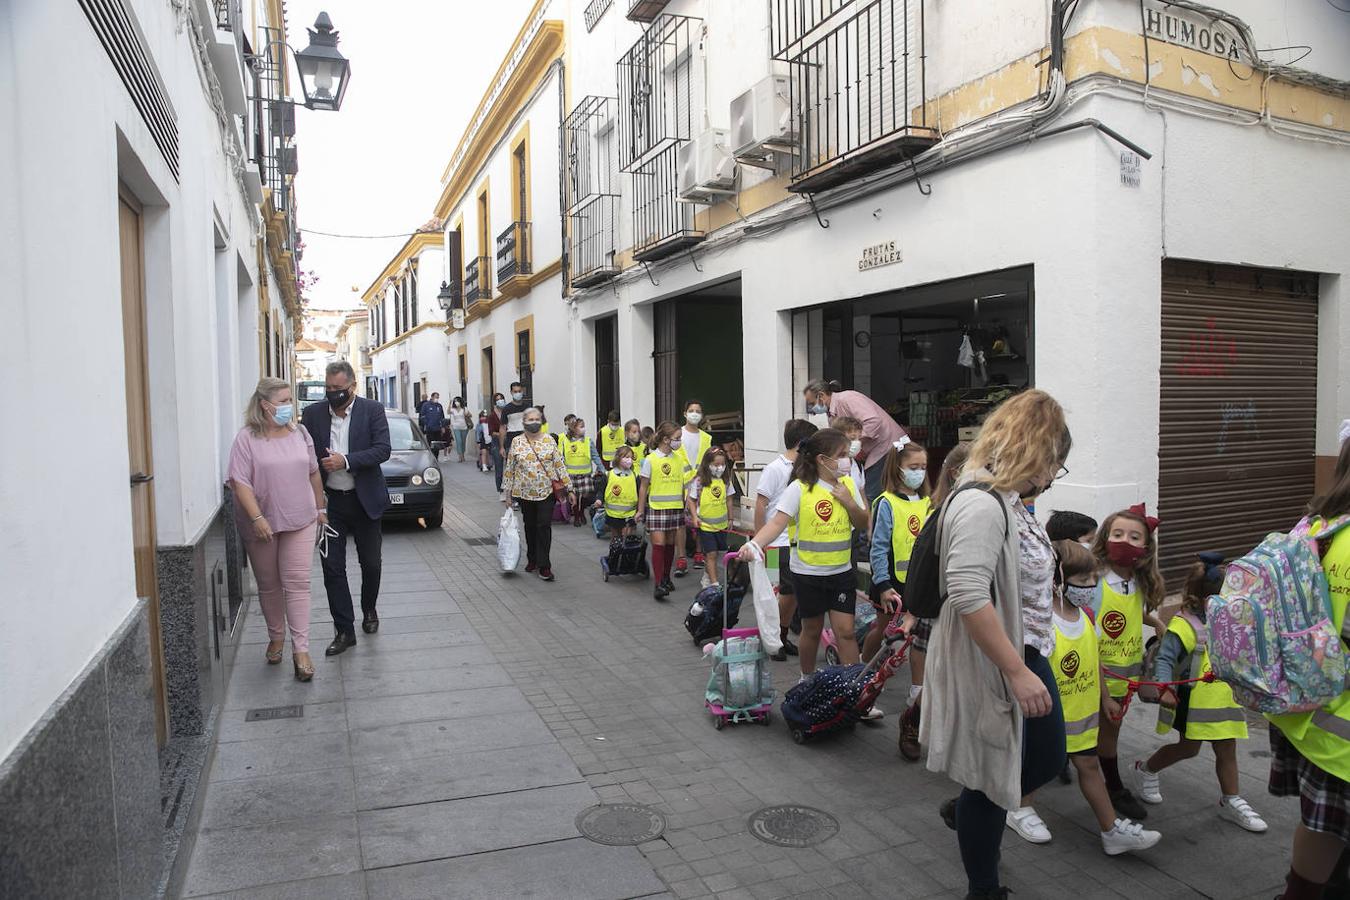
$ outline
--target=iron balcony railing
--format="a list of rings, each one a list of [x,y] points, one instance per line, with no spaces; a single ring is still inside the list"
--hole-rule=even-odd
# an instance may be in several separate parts
[[[909,159],[938,142],[937,130],[929,127],[926,98],[923,0],[772,0],[771,45],[775,57],[788,63],[791,107],[798,138],[791,166],[791,189],[802,193],[822,190]]]
[[[530,223],[525,221],[515,221],[496,238],[496,252],[498,283],[500,284],[515,276],[531,274],[530,249]]]
[[[650,261],[671,255],[702,241],[706,235],[695,228],[695,205],[678,201],[676,194],[678,145],[672,144],[633,173],[634,258],[639,261]]]
[[[465,267],[464,285],[466,306],[470,306],[481,300],[490,300],[492,295],[491,282],[491,271],[492,261],[490,257],[484,256],[470,258]]]
[[[568,252],[570,281],[573,288],[582,289],[602,282],[618,274],[619,269],[616,263],[616,220],[619,197],[603,195],[568,214]]]
[[[584,10],[584,21],[585,27],[588,33],[593,30],[599,21],[612,4],[613,0],[590,0]]]
[[[702,54],[698,47],[702,20],[672,15],[661,15],[647,28],[639,39],[620,59],[617,65],[619,92],[617,108],[620,112],[620,141],[618,159],[620,169],[631,173],[671,146],[692,139],[697,122],[701,121],[704,92]]]
[[[582,98],[562,124],[562,140],[564,155],[564,211],[569,213],[601,196],[617,194],[615,147],[616,139],[614,115],[615,98],[591,95]]]

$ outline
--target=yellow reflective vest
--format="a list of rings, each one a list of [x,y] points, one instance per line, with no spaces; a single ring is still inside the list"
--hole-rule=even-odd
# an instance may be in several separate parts
[[[653,452],[650,456],[650,476],[647,499],[648,506],[653,509],[682,509],[684,505],[684,488],[688,481],[682,454],[664,455]]]
[[[1072,753],[1093,749],[1097,746],[1101,703],[1098,640],[1091,622],[1080,612],[1083,622],[1082,633],[1076,638],[1067,637],[1055,624],[1055,645],[1049,662],[1060,694],[1065,726],[1067,752]]]
[[[1344,781],[1350,781],[1350,689],[1346,689],[1333,703],[1314,711],[1266,716],[1275,725],[1305,758],[1330,774]],[[1344,629],[1347,607],[1350,603],[1350,528],[1344,528],[1334,536],[1322,559],[1323,569],[1328,578],[1333,624],[1339,631]],[[1325,523],[1314,522],[1310,534],[1314,537]]]
[[[1103,576],[1098,586],[1097,632],[1101,665],[1123,676],[1137,678],[1143,673],[1143,621],[1144,605],[1142,595],[1137,591],[1124,595],[1111,588]],[[1123,698],[1128,691],[1127,683],[1120,679],[1107,677],[1110,696],[1117,699]]]
[[[700,485],[699,495],[696,502],[699,521],[699,530],[705,532],[719,532],[727,530],[729,526],[729,506],[728,502],[729,488],[722,478],[715,478],[706,486]]]
[[[691,470],[697,469],[711,445],[711,437],[708,432],[699,430],[697,458],[690,461],[682,443],[675,452],[682,457]],[[682,428],[678,434],[682,442],[686,431]]]
[[[1231,688],[1223,681],[1177,686],[1173,691],[1185,704],[1183,737],[1192,740],[1208,741],[1249,737],[1243,710],[1234,702]],[[1187,614],[1177,613],[1168,623],[1167,631],[1178,637],[1190,659],[1188,666],[1178,666],[1173,676],[1174,680],[1198,678],[1212,671],[1206,641],[1198,640],[1196,628]],[[1177,711],[1160,705],[1156,733],[1165,734],[1174,727]]]
[[[606,515],[615,519],[633,519],[636,513],[638,495],[637,478],[630,472],[617,469],[611,472],[606,485],[604,499],[604,507]]]
[[[599,433],[601,454],[603,461],[608,465],[612,463],[615,449],[625,443],[625,432],[622,426],[602,426]]]
[[[559,440],[567,470],[570,475],[589,475],[593,470],[591,438],[585,437],[575,440],[569,437],[560,436]]]
[[[797,518],[797,558],[807,565],[829,567],[848,565],[852,560],[852,538],[853,526],[846,509],[820,481],[809,487],[801,484],[801,494]],[[842,476],[838,482],[851,492],[855,484],[850,476]]]
[[[892,580],[902,585],[906,580],[908,565],[916,538],[933,509],[928,498],[917,497],[910,499],[886,491],[878,499],[877,503],[886,502],[890,505],[892,523],[891,544]]]

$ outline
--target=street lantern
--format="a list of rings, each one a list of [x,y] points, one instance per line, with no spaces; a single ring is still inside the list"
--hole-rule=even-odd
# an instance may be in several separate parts
[[[448,283],[443,281],[437,296],[438,303],[450,316],[451,327],[457,330],[462,330],[465,326],[465,312]]]
[[[337,49],[338,35],[327,12],[320,12],[312,29],[308,29],[310,44],[302,51],[295,51],[295,60],[299,72],[306,109],[336,111],[340,108],[349,81],[350,63]]]

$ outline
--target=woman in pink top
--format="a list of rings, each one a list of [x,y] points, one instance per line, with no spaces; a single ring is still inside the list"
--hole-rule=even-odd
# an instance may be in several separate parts
[[[269,665],[282,662],[285,626],[290,626],[295,677],[305,683],[315,675],[308,645],[311,600],[310,575],[317,527],[327,526],[325,497],[311,438],[306,429],[295,425],[291,388],[287,382],[267,376],[260,381],[246,408],[245,427],[238,432],[230,454],[229,477],[234,494],[237,523],[258,584],[260,603],[270,636],[265,658]]]
[[[884,468],[882,464],[890,447],[908,433],[883,408],[866,395],[857,391],[844,390],[838,381],[818,379],[809,382],[803,391],[808,414],[827,414],[830,420],[842,417],[849,417],[862,422],[861,448],[867,498],[874,498],[881,495]]]

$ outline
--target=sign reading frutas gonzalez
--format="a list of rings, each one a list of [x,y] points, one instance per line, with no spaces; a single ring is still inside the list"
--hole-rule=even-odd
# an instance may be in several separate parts
[[[896,241],[892,240],[865,247],[858,262],[858,270],[862,271],[902,262],[902,257]]]

